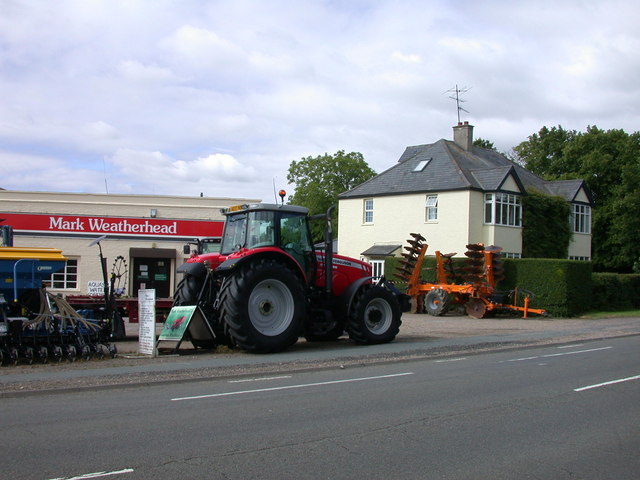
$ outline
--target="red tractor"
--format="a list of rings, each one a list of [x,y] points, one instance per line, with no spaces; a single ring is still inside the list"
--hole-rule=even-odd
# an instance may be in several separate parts
[[[193,256],[177,270],[185,275],[176,288],[173,305],[198,305],[215,335],[215,340],[200,341],[191,339],[196,347],[212,348],[219,344],[237,346],[251,352],[276,352],[287,348],[303,336],[310,341],[336,340],[346,331],[351,339],[358,344],[374,344],[390,342],[397,336],[401,322],[401,312],[409,310],[409,297],[383,279],[374,281],[370,264],[355,259],[334,254],[331,221],[331,207],[327,213],[310,217],[306,207],[271,204],[250,204],[222,209],[226,219],[220,252]],[[309,219],[325,220],[326,224],[324,246],[316,250],[311,240]]]

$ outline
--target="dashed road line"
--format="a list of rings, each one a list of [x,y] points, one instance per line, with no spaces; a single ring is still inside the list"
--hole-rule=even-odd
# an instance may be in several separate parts
[[[172,398],[171,401],[197,400],[200,399],[222,397],[227,396],[249,394],[283,390],[304,388],[316,386],[321,386],[346,383],[375,380],[411,375],[414,373],[412,371],[403,373],[366,377],[362,377],[347,379],[313,383],[292,385],[241,391],[226,392],[222,393],[200,395],[187,397]]]
[[[629,377],[614,380],[597,384],[587,386],[574,389],[575,392],[581,392],[586,390],[598,388],[610,385],[631,381],[640,379],[640,374],[635,376]]]
[[[50,479],[48,480],[82,480],[112,476],[135,472],[130,468],[126,468],[124,469],[115,471],[107,472],[99,472],[89,473],[71,477],[61,477]]]

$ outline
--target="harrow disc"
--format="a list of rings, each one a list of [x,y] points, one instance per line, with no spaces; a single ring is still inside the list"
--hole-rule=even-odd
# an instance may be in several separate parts
[[[466,312],[470,316],[478,319],[483,318],[487,311],[486,303],[479,298],[472,297],[466,302],[465,307]]]

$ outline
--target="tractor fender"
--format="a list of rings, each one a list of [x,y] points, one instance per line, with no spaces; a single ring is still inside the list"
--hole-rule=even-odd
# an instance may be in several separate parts
[[[201,263],[194,262],[192,263],[187,262],[178,267],[177,270],[178,273],[184,273],[198,278],[202,278],[206,277],[207,273],[207,268]]]
[[[369,284],[378,285],[384,287],[392,293],[398,302],[401,311],[406,312],[410,311],[410,297],[407,295],[401,292],[392,284],[388,282],[383,278],[381,281],[375,282],[373,277],[362,277],[348,286],[341,295],[338,304],[339,313],[342,318],[346,318],[350,312],[353,301],[356,295],[363,286]]]
[[[233,271],[238,267],[248,262],[258,261],[264,258],[272,258],[277,260],[291,268],[306,284],[306,276],[297,262],[293,259],[294,258],[281,250],[269,249],[254,252],[250,254],[227,259],[218,266],[215,270],[216,274],[226,275]]]
[[[347,318],[350,311],[353,300],[361,288],[365,285],[373,283],[373,277],[362,277],[350,284],[343,292],[340,296],[337,307],[338,309],[338,318]]]

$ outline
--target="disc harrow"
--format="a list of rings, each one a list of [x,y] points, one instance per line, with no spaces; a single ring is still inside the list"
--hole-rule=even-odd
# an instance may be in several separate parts
[[[455,304],[462,305],[469,316],[476,318],[482,318],[494,311],[519,311],[526,319],[529,313],[544,315],[547,311],[528,307],[534,295],[528,291],[516,289],[506,292],[498,292],[495,287],[504,277],[504,269],[502,259],[502,248],[497,246],[486,246],[481,243],[467,244],[466,248],[464,264],[458,273],[455,269],[452,259],[457,253],[442,254],[436,250],[436,283],[423,282],[419,279],[422,265],[428,246],[424,237],[420,234],[412,233],[404,249],[408,252],[402,253],[403,257],[394,275],[407,283],[407,294],[416,300],[416,310],[419,314],[423,311],[435,316],[444,314]],[[506,303],[507,298],[511,303]],[[457,283],[459,277],[461,282]]]

